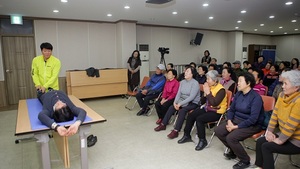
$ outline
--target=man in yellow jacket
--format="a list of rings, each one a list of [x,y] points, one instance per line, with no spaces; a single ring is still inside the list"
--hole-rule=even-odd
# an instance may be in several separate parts
[[[48,88],[51,88],[55,90],[59,90],[58,76],[60,71],[61,65],[61,64],[60,60],[53,56],[52,55],[53,46],[50,43],[46,42],[40,45],[40,50],[41,48],[42,55],[35,57],[32,61],[32,68],[31,73],[33,81],[35,85],[36,89],[43,93],[48,91]]]

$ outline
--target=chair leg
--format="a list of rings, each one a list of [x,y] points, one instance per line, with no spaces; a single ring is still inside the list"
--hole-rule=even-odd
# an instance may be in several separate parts
[[[289,155],[289,160],[292,165],[298,168],[300,168],[300,164],[295,163],[292,159],[292,155]]]
[[[131,107],[129,105],[130,99],[131,101],[132,96],[130,96],[125,105],[125,108],[131,111],[132,109],[133,111],[133,109],[137,103],[137,100],[135,100],[135,101]]]
[[[153,104],[151,108],[146,115],[146,116],[150,116],[154,110],[155,106],[155,104]]]

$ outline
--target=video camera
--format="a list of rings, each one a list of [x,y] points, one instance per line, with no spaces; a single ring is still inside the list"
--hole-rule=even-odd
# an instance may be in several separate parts
[[[169,54],[169,48],[161,47],[159,47],[158,50],[162,55],[165,54]]]

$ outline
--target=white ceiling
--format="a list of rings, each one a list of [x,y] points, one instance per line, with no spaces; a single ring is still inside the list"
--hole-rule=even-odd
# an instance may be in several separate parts
[[[32,17],[51,18],[68,19],[83,20],[104,21],[115,22],[121,20],[130,20],[137,21],[138,24],[148,24],[161,25],[202,29],[208,29],[226,31],[236,30],[235,26],[240,28],[236,29],[248,33],[275,35],[282,35],[286,32],[288,34],[300,34],[300,0],[174,0],[166,4],[160,5],[154,5],[146,4],[144,0],[70,0],[66,3],[63,3],[59,0],[0,0],[0,15],[5,15],[18,14],[24,17]],[[294,3],[288,6],[284,4],[289,1]],[[124,5],[129,5],[131,9],[124,9]],[[209,7],[203,7],[203,3],[208,3]],[[275,18],[271,19],[268,17],[273,14]],[[53,13],[53,10],[59,10],[59,13]],[[239,11],[246,10],[247,12],[243,14]],[[210,20],[208,16],[212,16],[215,18]],[[177,11],[177,16],[171,13]],[[113,15],[110,17],[106,16],[109,13]],[[243,23],[236,23],[239,19]],[[290,22],[295,19],[298,22]],[[184,21],[190,21],[186,25]],[[264,27],[259,25],[264,23]],[[256,31],[253,29],[259,29]],[[275,31],[272,33],[269,31]]]

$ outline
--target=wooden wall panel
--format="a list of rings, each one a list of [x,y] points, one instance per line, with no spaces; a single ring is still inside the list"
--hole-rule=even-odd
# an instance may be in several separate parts
[[[0,107],[4,107],[7,106],[7,100],[5,88],[5,82],[4,81],[0,81]]]

